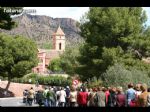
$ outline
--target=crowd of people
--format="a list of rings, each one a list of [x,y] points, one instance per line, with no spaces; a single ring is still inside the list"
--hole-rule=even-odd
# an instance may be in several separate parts
[[[62,87],[45,87],[45,90],[34,91],[32,87],[31,88],[30,90],[25,90],[23,93],[24,97],[23,98],[24,104],[25,102],[27,106],[28,105],[32,106],[33,102],[39,104],[39,106],[50,107],[149,107],[150,105],[150,88],[148,88],[146,84],[136,84],[134,87],[134,85],[130,83],[127,90],[123,90],[123,88],[121,87],[103,87],[87,88],[83,86],[79,88],[73,87],[74,86],[71,87],[67,86],[66,88]]]

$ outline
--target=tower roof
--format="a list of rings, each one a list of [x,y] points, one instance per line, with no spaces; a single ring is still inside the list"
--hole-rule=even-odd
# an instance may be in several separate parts
[[[65,35],[61,28],[59,27],[61,26],[59,26],[55,34],[56,35]]]

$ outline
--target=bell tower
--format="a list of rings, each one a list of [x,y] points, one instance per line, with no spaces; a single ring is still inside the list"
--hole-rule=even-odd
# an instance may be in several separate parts
[[[53,39],[53,49],[60,51],[64,51],[65,49],[65,35],[61,28],[59,27],[61,26],[59,26],[56,32],[55,34],[54,32]]]

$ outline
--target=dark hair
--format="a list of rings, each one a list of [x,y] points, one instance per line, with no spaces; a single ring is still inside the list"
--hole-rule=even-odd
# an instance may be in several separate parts
[[[149,87],[147,91],[150,92],[150,88]]]
[[[97,88],[93,88],[93,90],[92,88],[93,92],[97,92]]]
[[[134,86],[131,82],[129,85],[128,83],[128,88],[133,88]]]
[[[100,87],[98,87],[97,90],[100,91],[103,89]]]
[[[33,89],[33,87],[30,88]]]
[[[86,90],[86,88],[84,87],[82,89],[84,93]]]
[[[61,90],[64,90],[64,87],[61,87]]]

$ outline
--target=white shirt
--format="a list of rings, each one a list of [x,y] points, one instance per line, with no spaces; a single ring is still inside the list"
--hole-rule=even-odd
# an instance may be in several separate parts
[[[66,93],[64,90],[61,90],[59,93],[60,99],[59,97],[59,102],[65,102],[66,100],[65,101]]]

